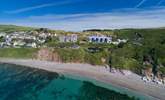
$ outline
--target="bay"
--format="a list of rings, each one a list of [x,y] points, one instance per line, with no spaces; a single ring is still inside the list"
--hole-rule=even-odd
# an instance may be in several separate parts
[[[20,66],[8,64],[0,64],[0,100],[138,100],[138,98],[136,97],[126,95],[128,94],[124,94],[117,92],[117,91],[101,87],[89,82],[90,81],[86,81],[70,78],[72,77],[67,77],[67,75],[61,75],[57,73],[36,69]]]

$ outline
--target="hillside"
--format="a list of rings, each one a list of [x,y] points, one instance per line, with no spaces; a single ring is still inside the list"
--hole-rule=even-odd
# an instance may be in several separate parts
[[[6,33],[17,31],[30,31],[35,29],[36,28],[26,27],[13,25],[0,25],[0,32],[8,32]]]
[[[80,48],[75,50],[74,50],[69,47],[73,45],[72,43],[60,43],[56,41],[56,38],[50,39],[46,44],[48,48],[53,46],[54,50],[52,50],[50,54],[58,54],[58,60],[60,57],[60,61],[67,62],[73,62],[88,63],[96,65],[101,65],[105,64],[105,63],[118,69],[125,69],[130,70],[139,74],[143,74],[142,70],[152,70],[154,74],[160,73],[161,75],[165,75],[165,28],[157,28],[152,29],[134,29],[102,30],[88,30],[81,32],[79,32],[78,36],[78,42],[75,44],[80,46]],[[92,44],[88,42],[87,37],[87,36],[92,34],[96,34],[113,35],[115,39],[128,39],[128,42],[124,44],[117,45],[103,44]],[[26,31],[30,30],[47,31],[52,33],[61,34],[72,34],[75,32],[68,32],[55,30],[51,30],[43,28],[37,29],[26,27],[17,26],[9,25],[0,25],[0,31],[6,32],[17,31]],[[20,54],[20,53],[19,49],[11,49],[6,48],[4,49],[0,49],[1,55],[0,53],[0,57],[22,57],[23,55],[28,58],[33,56],[38,50],[26,50],[30,53],[28,55],[24,55],[24,52]],[[98,52],[94,53],[89,52],[88,49],[92,47],[93,48],[99,48],[103,49]],[[52,60],[55,60],[57,56],[53,56],[47,58],[55,58]],[[145,65],[146,61],[149,65]],[[80,42],[79,41],[83,41],[82,43]],[[41,57],[38,58],[42,58],[42,55]]]

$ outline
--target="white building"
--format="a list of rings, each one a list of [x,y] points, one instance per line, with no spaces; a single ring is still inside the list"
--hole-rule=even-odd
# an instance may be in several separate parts
[[[116,40],[120,43],[125,43],[129,40],[125,39],[118,39]]]
[[[34,42],[32,43],[27,43],[26,46],[27,47],[37,48],[37,44]]]
[[[14,41],[13,44],[14,48],[16,46],[24,46],[26,43],[22,41]]]
[[[89,42],[98,43],[111,43],[112,41],[112,37],[110,37],[102,35],[101,36],[97,35],[95,35],[87,37],[89,38]]]
[[[77,42],[78,38],[79,37],[75,34],[70,34],[72,35],[67,35],[59,36],[59,41],[62,42]]]

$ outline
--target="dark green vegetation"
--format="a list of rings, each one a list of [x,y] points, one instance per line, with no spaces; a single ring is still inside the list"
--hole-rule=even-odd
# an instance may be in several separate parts
[[[92,53],[83,48],[75,49],[61,48],[59,49],[55,49],[54,52],[56,52],[59,56],[61,61],[64,62],[74,62],[83,63],[87,63],[95,65],[101,65],[105,64],[105,62],[101,60],[107,58],[108,54],[109,56],[108,52],[104,51],[105,50],[94,53]]]
[[[70,49],[60,50],[60,55],[64,61],[68,62],[69,61],[76,61],[85,62],[96,65],[100,65],[107,64],[116,68],[121,69],[125,69],[130,70],[139,74],[142,74],[142,70],[144,70],[150,67],[151,67],[154,74],[156,75],[158,72],[162,74],[165,74],[165,29],[125,29],[121,30],[114,30],[113,33],[114,36],[121,39],[128,39],[129,41],[125,44],[119,44],[118,46],[114,46],[109,44],[102,44],[76,43],[81,46],[81,49]],[[98,51],[94,49],[94,53],[87,49],[91,48],[96,49],[100,48],[103,49]],[[144,65],[144,61],[150,64],[149,66]],[[113,35],[112,34],[111,29],[109,34]],[[106,29],[106,35],[108,32]],[[101,61],[105,59],[107,61]],[[103,31],[98,31],[101,33]],[[103,30],[104,33],[105,31],[105,30]],[[65,44],[62,45],[65,46]],[[96,31],[95,29],[94,32]]]
[[[60,58],[62,61],[63,62],[82,62],[80,63],[84,62],[84,59],[85,53],[83,49],[69,49],[65,48],[67,49],[64,48],[62,49],[55,49],[55,53],[56,51],[60,57]]]
[[[2,37],[0,37],[0,42],[3,42],[4,40],[4,38]]]
[[[11,25],[0,25],[0,32],[4,32],[8,33],[18,31],[29,31],[34,30],[34,28],[28,27],[19,26]]]
[[[142,69],[146,69],[147,66],[143,66],[143,63],[146,62],[150,63],[154,74],[157,74],[157,72],[164,73],[165,71],[165,29],[125,29],[123,30],[116,30],[115,32],[119,38],[125,38],[129,39],[129,42],[126,44],[115,49],[113,49],[112,54],[112,66],[115,66],[117,62],[118,62],[118,67],[129,69],[130,69],[139,73],[141,70]],[[116,62],[114,61],[118,61]]]

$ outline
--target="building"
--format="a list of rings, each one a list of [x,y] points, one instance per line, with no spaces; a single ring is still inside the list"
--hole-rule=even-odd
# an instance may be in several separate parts
[[[75,34],[70,34],[72,35],[65,35],[59,36],[59,41],[62,42],[77,42],[78,38],[79,37]]]
[[[129,40],[125,39],[117,39],[117,41],[113,41],[112,44],[115,45],[119,45],[121,43],[125,43]]]
[[[27,47],[37,48],[37,44],[34,42],[32,43],[27,43],[26,46]]]
[[[93,35],[88,37],[89,38],[89,42],[94,43],[111,43],[112,41],[112,37],[110,37],[102,35],[101,36],[97,35]]]
[[[25,45],[26,43],[22,41],[14,41],[13,44],[14,47],[20,46],[21,47]]]

